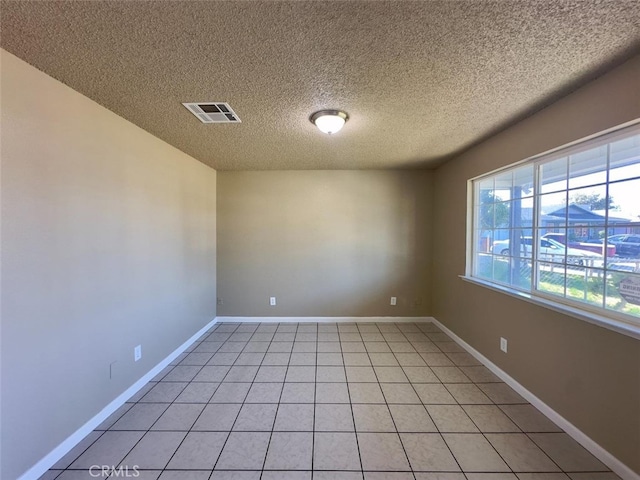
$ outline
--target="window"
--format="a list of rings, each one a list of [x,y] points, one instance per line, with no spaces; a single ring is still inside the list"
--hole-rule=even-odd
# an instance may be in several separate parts
[[[472,199],[469,262],[467,276],[536,298],[575,308],[640,327],[640,204],[640,124],[635,125],[560,149],[470,181]]]

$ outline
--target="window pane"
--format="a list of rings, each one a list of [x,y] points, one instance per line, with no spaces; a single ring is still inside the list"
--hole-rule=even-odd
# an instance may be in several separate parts
[[[476,212],[478,228],[487,229],[492,229],[501,226],[508,226],[509,213],[504,203],[502,203],[503,198],[495,193],[493,179],[490,181],[482,181],[478,190],[478,197],[477,202],[478,208]],[[504,197],[504,192],[502,192]]]
[[[509,272],[509,261],[508,257],[493,256],[491,261],[492,271],[492,279],[497,282],[503,284],[508,284]]]
[[[491,252],[496,255],[509,255],[509,251],[510,247],[509,243],[510,235],[510,230],[506,229],[501,229],[492,231]]]
[[[567,223],[566,198],[566,192],[555,193],[543,195],[539,197],[539,209],[538,224],[540,227],[555,228],[565,227]]]
[[[510,170],[495,177],[495,194],[496,200],[502,201],[506,201],[511,199],[511,193],[513,186],[513,172],[514,171]]]
[[[600,224],[585,222],[579,222],[577,221],[568,228],[568,234],[569,246],[572,247],[580,248],[579,244],[583,243],[592,245],[597,243],[598,244],[602,243],[602,238],[605,234],[606,229],[604,224]],[[592,248],[585,248],[585,250],[593,250],[602,253],[602,248],[595,250]]]
[[[495,240],[492,242],[491,251],[494,255],[509,256],[513,256],[530,259],[532,255],[532,240],[530,235],[527,235],[527,232],[516,230],[497,230],[493,231]]]
[[[533,188],[534,180],[534,165],[530,164],[516,169],[514,171],[514,191],[512,196],[514,199],[519,198],[531,197],[534,192]]]
[[[609,271],[618,273],[627,273],[640,272],[640,259],[628,258],[619,254],[615,255],[617,256],[611,258],[607,258],[607,262],[606,266]]]
[[[635,233],[640,233],[640,179],[629,180],[613,183],[609,185],[609,196],[611,205],[609,224],[611,226],[624,223],[631,224],[636,224],[638,228]],[[634,233],[633,230],[625,233]]]
[[[540,239],[552,240],[560,244],[565,245],[567,244],[567,230],[564,228],[540,228],[538,230]]]
[[[494,220],[496,228],[507,228],[511,226],[511,202],[508,201],[504,202],[498,202],[494,204]]]
[[[482,202],[486,195],[493,196],[494,185],[494,181],[493,177],[489,177],[491,178],[481,180],[477,182],[479,195],[479,201]]]
[[[527,235],[520,234],[519,236],[514,230],[513,239],[512,243],[514,244],[512,256],[519,257],[524,259],[531,260],[533,253],[533,238],[531,234]]]
[[[635,274],[627,273],[625,274],[616,272],[611,274],[606,284],[606,308],[615,311],[630,315],[640,320],[640,274]]]
[[[567,157],[563,157],[558,159],[540,164],[540,193],[546,193],[563,190],[566,190],[567,186]]]
[[[559,296],[564,298],[565,286],[565,266],[551,263],[537,262],[537,279],[538,277],[537,289],[542,292]]]
[[[613,181],[626,179],[640,177],[640,134],[637,134],[610,144],[610,164],[609,181]]]
[[[483,278],[489,280],[493,280],[493,257],[491,254],[483,253],[477,253],[474,258],[474,275],[480,278]]]
[[[571,215],[577,219],[599,221],[604,224],[604,214],[607,207],[606,189],[606,185],[599,186],[591,186],[584,188],[574,189],[569,192],[569,205],[578,206],[587,212],[574,211]],[[589,215],[588,212],[599,212],[594,215]]]
[[[607,167],[607,146],[603,145],[585,151],[574,154],[569,157],[569,189],[586,186],[607,182],[607,177],[606,173]]]
[[[493,271],[494,281],[519,289],[531,290],[531,272],[529,260],[516,257],[502,256],[494,256],[493,267]]]
[[[568,264],[566,272],[566,297],[572,300],[582,302],[603,308],[604,296],[604,270],[580,267],[575,265]]]
[[[494,220],[495,212],[494,203],[483,203],[478,206],[476,210],[476,226],[480,229],[487,230],[491,230],[495,228]]]
[[[490,253],[493,240],[492,241],[493,236],[492,231],[488,230],[476,230],[474,240],[475,238],[475,251],[477,252]]]
[[[476,207],[474,215],[475,215],[476,223],[477,228],[486,229],[494,229],[494,214],[493,209],[494,195],[493,190],[494,182],[492,177],[475,183],[475,203]]]
[[[640,236],[633,234],[615,234],[617,235],[612,235],[607,238],[607,244],[615,246],[615,255],[617,259],[633,260],[640,259]],[[622,230],[631,231],[637,228],[635,225],[620,225],[615,228]]]
[[[544,262],[547,262],[559,264],[565,264],[567,252],[566,246],[554,239],[544,235],[539,235],[539,238],[537,252],[537,260]]]
[[[513,287],[520,289],[530,291],[532,286],[531,283],[532,279],[531,266],[532,263],[530,258],[523,258],[513,257],[510,262],[511,274],[510,282]]]
[[[530,230],[533,225],[533,198],[517,198],[510,202],[507,208],[510,215],[509,221],[509,226],[513,228]]]

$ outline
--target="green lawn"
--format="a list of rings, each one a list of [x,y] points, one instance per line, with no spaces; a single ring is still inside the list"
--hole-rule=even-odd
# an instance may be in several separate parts
[[[566,297],[573,300],[601,307],[603,306],[603,300],[606,296],[606,308],[619,312],[640,317],[640,305],[629,304],[620,296],[617,285],[627,274],[613,273],[608,275],[606,281],[602,277],[591,275],[587,277],[576,267],[571,268],[579,274],[569,273],[566,278],[567,284]],[[478,258],[478,276],[494,280],[506,284],[517,285],[526,290],[530,290],[531,282],[531,268],[526,262],[522,262],[519,272],[511,272],[508,261],[502,257],[494,257],[487,255]],[[564,273],[554,272],[541,268],[539,274],[538,291],[560,296],[565,297]],[[559,265],[558,270],[563,268]]]

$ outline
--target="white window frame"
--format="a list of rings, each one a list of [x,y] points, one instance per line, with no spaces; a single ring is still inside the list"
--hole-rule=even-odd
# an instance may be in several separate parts
[[[632,131],[640,131],[640,118],[621,125],[514,163],[469,179],[467,183],[467,217],[465,274],[460,276],[463,280],[507,294],[537,305],[574,317],[635,338],[640,339],[640,319],[634,316],[547,293],[536,289],[538,269],[534,267],[537,257],[539,234],[538,218],[540,210],[540,165],[559,156],[569,155],[573,152],[598,145],[611,143],[616,137]],[[478,243],[475,237],[477,231],[475,214],[476,210],[474,184],[479,181],[528,164],[534,164],[534,182],[532,232],[532,261],[531,284],[529,289],[523,289],[473,275],[475,247]],[[609,167],[607,164],[607,177],[605,189],[609,190]],[[606,215],[608,223],[608,208]],[[567,186],[567,192],[571,189]]]

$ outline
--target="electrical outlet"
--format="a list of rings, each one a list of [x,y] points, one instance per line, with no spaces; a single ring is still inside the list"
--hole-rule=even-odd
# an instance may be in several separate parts
[[[508,343],[506,338],[502,337],[500,337],[500,350],[504,352],[505,353],[507,353],[508,347]]]
[[[134,348],[134,361],[138,361],[141,359],[142,355],[141,345],[139,345]]]
[[[223,305],[223,299],[221,298],[217,298],[217,305]]]
[[[276,306],[276,297],[270,297],[270,306]]]
[[[397,297],[391,297],[390,304],[390,305],[395,306],[397,305]]]

